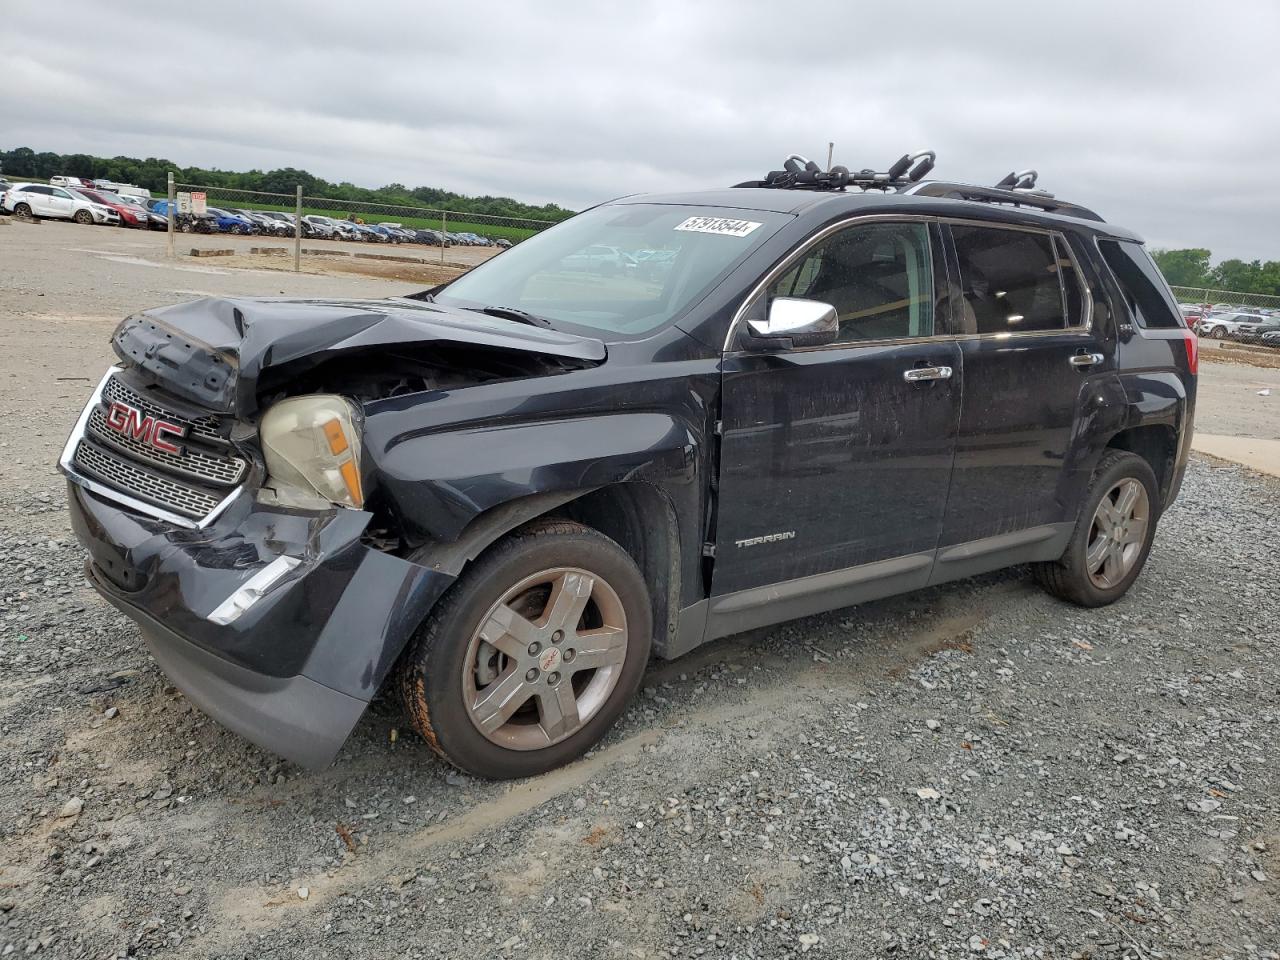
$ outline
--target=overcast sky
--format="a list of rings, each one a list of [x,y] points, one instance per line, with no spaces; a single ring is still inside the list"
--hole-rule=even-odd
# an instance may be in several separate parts
[[[827,140],[836,141],[836,163],[882,169],[903,152],[932,147],[940,156],[936,176],[990,184],[1012,169],[1037,168],[1041,186],[1140,232],[1155,246],[1208,246],[1216,257],[1280,259],[1280,4],[1277,0],[1002,2],[907,0],[897,3],[711,0],[673,2],[509,3],[318,0],[186,4],[163,0],[3,0],[0,17],[0,147],[165,157],[177,163],[229,169],[301,167],[330,180],[377,186],[393,181],[579,207],[623,194],[724,184],[762,175],[793,151],[825,161]]]

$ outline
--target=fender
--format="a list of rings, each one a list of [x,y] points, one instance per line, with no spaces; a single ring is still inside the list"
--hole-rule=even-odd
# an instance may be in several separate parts
[[[535,420],[518,423],[494,420],[465,424],[461,429],[430,432],[397,429],[391,417],[368,416],[365,429],[366,449],[374,462],[377,488],[399,520],[406,540],[416,546],[429,541],[454,543],[479,516],[510,502],[541,495],[561,495],[560,503],[607,484],[637,480],[689,486],[698,476],[699,443],[690,427],[672,415],[655,412],[613,412],[590,416]],[[544,511],[559,503],[551,496]]]

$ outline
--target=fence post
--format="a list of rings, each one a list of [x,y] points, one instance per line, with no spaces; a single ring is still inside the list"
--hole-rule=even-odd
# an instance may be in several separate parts
[[[300,272],[301,243],[302,233],[302,205],[303,189],[300,183],[296,188],[295,233],[294,254],[295,272]]]
[[[447,240],[447,211],[441,210],[442,221],[440,249],[440,261],[443,265],[445,261],[445,252]]]
[[[175,230],[176,214],[175,209],[176,205],[175,180],[173,172],[169,172],[167,176],[167,195],[168,199],[167,212],[167,254],[169,258],[175,257]]]

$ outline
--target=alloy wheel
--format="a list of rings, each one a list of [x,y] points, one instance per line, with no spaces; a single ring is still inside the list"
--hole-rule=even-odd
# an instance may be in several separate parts
[[[627,616],[617,592],[600,576],[579,568],[555,567],[528,576],[507,590],[485,615],[469,641],[462,680],[464,702],[473,725],[491,742],[513,750],[539,750],[566,739],[588,722],[608,700],[618,681],[628,650]]]
[[[1092,522],[1086,556],[1086,567],[1093,584],[1102,589],[1111,589],[1121,582],[1133,568],[1141,556],[1150,519],[1150,500],[1145,486],[1136,479],[1126,478],[1119,481],[1102,497]]]

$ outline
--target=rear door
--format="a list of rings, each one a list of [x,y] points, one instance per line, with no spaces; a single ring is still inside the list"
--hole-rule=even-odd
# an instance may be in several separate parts
[[[815,576],[843,571],[834,581],[846,582],[850,570],[890,559],[893,573],[924,583],[941,528],[960,408],[961,366],[958,346],[950,333],[945,298],[945,269],[937,226],[921,219],[868,222],[864,219],[823,235],[791,261],[745,313],[763,316],[774,297],[801,297],[833,304],[841,320],[838,342],[820,347],[750,353],[731,341],[723,366],[722,431],[711,612],[745,609],[760,599],[774,609],[712,630],[713,635],[841,604],[814,598],[836,584]],[[780,598],[808,593],[810,600],[791,607]]]
[[[962,295],[961,328],[965,391],[948,505],[940,545],[938,579],[957,573],[946,569],[948,562],[972,561],[992,550],[1017,547],[1023,540],[1060,536],[1073,519],[1091,466],[1081,445],[1073,443],[1108,392],[1094,387],[1114,374],[1114,346],[1092,324],[1091,300],[1066,237],[1050,231],[990,224],[949,224]],[[992,538],[1005,538],[970,550],[946,548]],[[997,554],[989,567],[1017,561]]]
[[[50,187],[48,200],[49,206],[49,215],[68,219],[74,216],[75,210],[75,202],[70,193],[63,189],[55,187]]]

